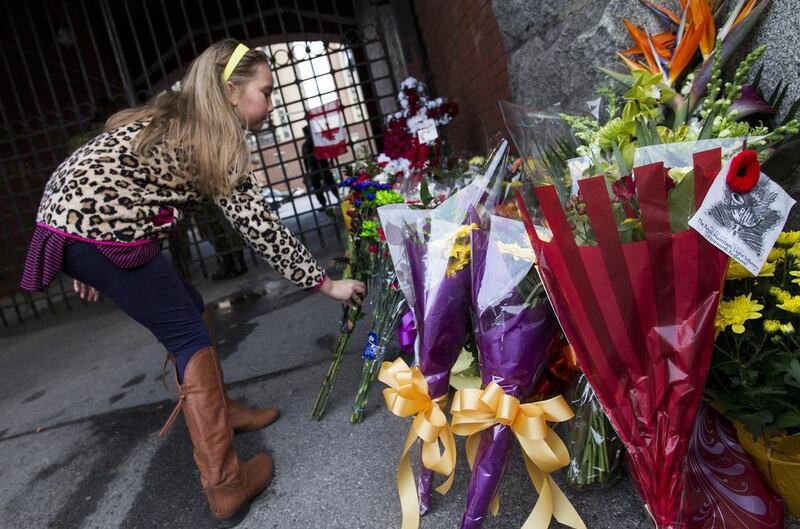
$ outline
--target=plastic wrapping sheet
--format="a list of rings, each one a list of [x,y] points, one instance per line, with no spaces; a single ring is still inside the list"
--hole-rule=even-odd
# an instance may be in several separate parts
[[[528,398],[538,377],[546,363],[548,351],[559,332],[558,324],[550,306],[540,290],[537,297],[535,290],[541,289],[533,267],[533,253],[522,222],[492,215],[489,233],[485,229],[472,231],[472,304],[474,316],[475,339],[480,353],[480,368],[483,385],[495,382],[508,394],[523,402]],[[465,512],[461,524],[461,528],[476,528],[481,526],[500,485],[515,436],[510,426],[498,424],[481,432],[469,487]]]
[[[416,210],[409,208],[378,208],[400,286],[413,313],[417,332],[416,351],[416,363],[426,380],[430,399],[440,400],[448,396],[450,372],[460,352],[469,327],[470,271],[469,266],[471,225],[479,221],[477,210],[488,197],[487,190],[504,166],[508,148],[507,142],[503,142],[490,159],[484,174],[432,210]],[[429,510],[433,475],[431,470],[423,466],[418,477],[420,512]]]
[[[732,424],[710,406],[702,405],[697,416],[687,460],[687,485],[684,524],[681,529],[782,529],[784,525],[784,501],[764,485],[756,468],[748,455],[738,441],[736,432]]]
[[[595,176],[579,182],[596,245],[580,247],[576,242],[554,186],[537,187],[536,197],[553,239],[547,241],[539,235],[530,216],[526,222],[537,256],[542,278],[563,329],[587,377],[629,453],[644,502],[659,529],[680,527],[685,478],[685,462],[689,441],[708,372],[714,339],[714,320],[721,294],[728,257],[691,229],[672,234],[667,199],[667,172],[662,162],[634,168],[635,191],[641,210],[644,241],[622,244],[604,178]],[[717,149],[693,154],[695,208],[699,205],[721,166],[721,151]]]
[[[625,458],[625,452],[621,441],[611,425],[595,393],[584,374],[580,374],[572,387],[570,400],[576,415],[569,425],[569,446],[571,458],[566,478],[568,483],[574,488],[579,489],[592,486],[603,487],[615,483],[621,474]]]

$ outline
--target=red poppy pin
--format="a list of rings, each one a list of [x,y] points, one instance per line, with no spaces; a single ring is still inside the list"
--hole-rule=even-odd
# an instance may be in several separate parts
[[[727,185],[735,192],[740,194],[747,193],[753,189],[759,181],[761,170],[756,151],[747,149],[741,152],[732,159],[730,169],[727,175],[726,180]]]

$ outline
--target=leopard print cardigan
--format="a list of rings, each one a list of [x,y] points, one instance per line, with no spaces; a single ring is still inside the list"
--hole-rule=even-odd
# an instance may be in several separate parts
[[[163,148],[154,150],[146,157],[137,156],[132,150],[132,142],[146,123],[136,122],[99,135],[77,150],[57,168],[47,183],[37,216],[37,223],[81,238],[106,242],[133,243],[165,237],[173,225],[197,206],[203,199],[186,173],[180,156]],[[236,230],[246,239],[253,249],[280,273],[296,285],[305,288],[318,286],[324,278],[324,271],[307,250],[263,203],[254,174],[250,173],[228,196],[213,197]]]

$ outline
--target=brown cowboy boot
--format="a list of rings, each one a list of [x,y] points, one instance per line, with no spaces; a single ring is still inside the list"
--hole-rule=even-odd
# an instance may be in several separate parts
[[[233,433],[230,427],[222,386],[221,374],[217,367],[213,346],[199,350],[190,360],[185,370],[182,385],[178,384],[178,403],[159,434],[164,437],[182,408],[194,449],[193,454],[200,473],[201,482],[211,511],[219,526],[225,528],[233,527],[243,520],[249,510],[252,499],[266,488],[272,478],[273,466],[271,458],[264,452],[241,464],[233,448]]]
[[[226,405],[228,409],[229,419],[230,424],[234,432],[247,432],[254,431],[267,427],[279,418],[279,411],[275,408],[250,408],[234,400],[227,396],[227,390],[225,393]],[[216,337],[216,333],[211,321],[208,310],[204,310],[201,315],[206,325],[210,337],[215,348],[217,344]],[[218,356],[214,348],[214,357],[221,375],[220,375],[224,385],[224,376]]]

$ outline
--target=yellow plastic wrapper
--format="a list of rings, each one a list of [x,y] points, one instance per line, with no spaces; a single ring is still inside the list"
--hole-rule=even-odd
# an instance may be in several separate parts
[[[766,435],[756,439],[739,423],[735,423],[739,441],[746,452],[750,455],[758,470],[769,487],[783,497],[785,505],[791,515],[795,517],[800,517],[800,434],[788,435]]]

